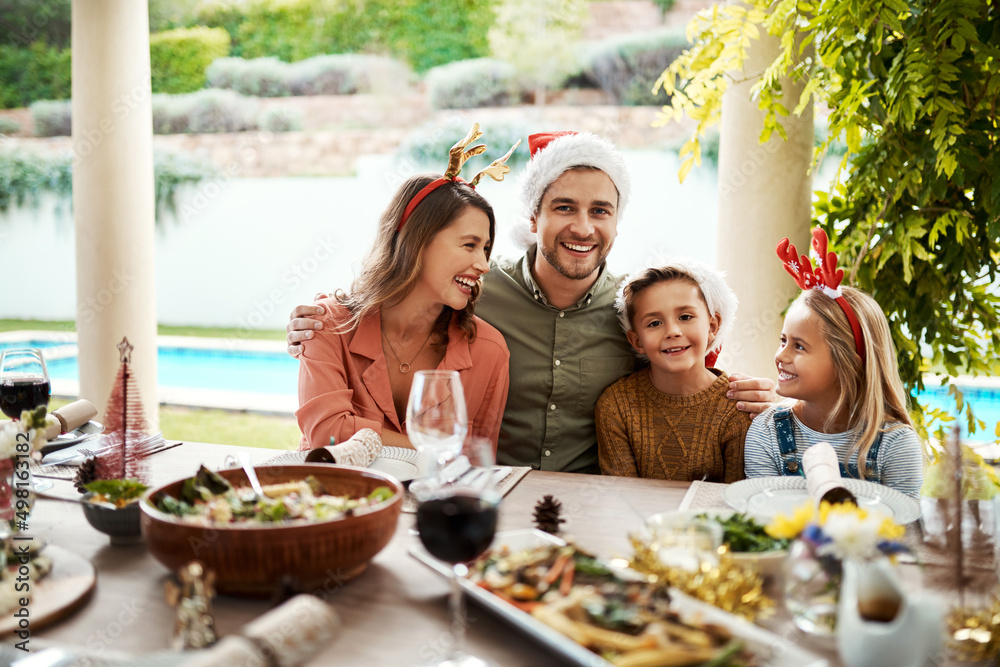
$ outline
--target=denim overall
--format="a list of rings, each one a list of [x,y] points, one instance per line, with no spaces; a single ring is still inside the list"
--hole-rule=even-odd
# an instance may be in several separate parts
[[[779,447],[781,455],[784,460],[782,476],[805,476],[797,459],[797,448],[792,427],[792,410],[788,408],[781,408],[775,411],[774,417]],[[866,460],[866,479],[870,479],[875,474],[877,457],[883,435],[879,433],[869,451]],[[846,469],[843,463],[839,464],[842,477],[860,479],[856,458],[849,463]]]

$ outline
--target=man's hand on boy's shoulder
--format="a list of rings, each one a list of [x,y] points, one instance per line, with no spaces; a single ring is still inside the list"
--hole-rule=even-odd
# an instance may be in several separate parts
[[[774,403],[778,401],[774,381],[768,378],[757,378],[741,373],[733,373],[728,375],[730,382],[727,397],[737,401],[737,409],[756,415],[764,411]]]

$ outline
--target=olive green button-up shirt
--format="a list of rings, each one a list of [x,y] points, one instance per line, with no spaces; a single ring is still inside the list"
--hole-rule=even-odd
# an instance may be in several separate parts
[[[603,270],[589,292],[573,306],[562,311],[549,305],[530,272],[537,251],[535,246],[516,260],[499,259],[485,277],[483,294],[475,312],[503,334],[510,352],[510,386],[499,438],[498,463],[551,471],[599,473],[594,411],[597,400],[605,388],[636,369],[636,358],[618,322],[614,302],[620,278]]]

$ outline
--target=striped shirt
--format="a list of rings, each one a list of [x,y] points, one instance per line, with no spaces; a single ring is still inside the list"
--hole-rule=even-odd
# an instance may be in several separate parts
[[[886,423],[885,427],[898,426],[893,430],[884,432],[876,461],[874,476],[865,479],[883,484],[911,497],[919,497],[923,479],[922,446],[913,428],[894,422]],[[779,448],[774,415],[779,406],[772,406],[755,418],[747,433],[745,444],[745,473],[748,478],[781,475],[785,466]],[[809,447],[820,442],[830,442],[841,463],[855,436],[853,431],[833,434],[823,433],[810,429],[793,413],[791,417],[793,432],[797,447],[797,456],[801,470],[802,454]],[[851,458],[856,461],[856,452]]]

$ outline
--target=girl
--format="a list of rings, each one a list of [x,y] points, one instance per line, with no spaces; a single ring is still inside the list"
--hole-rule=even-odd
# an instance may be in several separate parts
[[[922,482],[922,449],[909,416],[888,323],[878,304],[867,294],[854,288],[838,286],[844,272],[836,270],[836,254],[827,252],[827,236],[822,230],[813,230],[813,246],[822,256],[821,266],[814,270],[808,257],[797,258],[795,248],[785,239],[778,245],[778,255],[803,290],[787,312],[775,361],[778,372],[777,394],[797,400],[791,408],[775,406],[765,411],[750,425],[745,444],[745,470],[748,477],[801,474],[802,451],[819,442],[830,442],[841,460],[842,475],[878,482],[917,498]]]
[[[303,434],[300,450],[328,446],[331,436],[342,442],[362,428],[371,428],[380,434],[385,445],[411,448],[405,433],[405,412],[414,371],[425,369],[458,370],[461,376],[472,432],[488,434],[495,446],[507,396],[509,353],[500,332],[474,315],[474,304],[481,290],[481,277],[489,271],[489,259],[495,235],[495,216],[489,203],[473,189],[481,174],[468,183],[457,177],[465,158],[486,148],[463,149],[481,135],[476,125],[470,135],[452,149],[450,166],[443,177],[428,175],[411,177],[400,187],[382,216],[373,246],[365,258],[349,295],[341,291],[316,303],[325,310],[323,330],[304,344],[300,367],[298,423]],[[501,181],[506,168],[500,159],[483,172]]]

